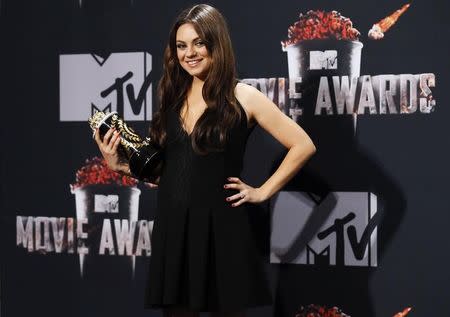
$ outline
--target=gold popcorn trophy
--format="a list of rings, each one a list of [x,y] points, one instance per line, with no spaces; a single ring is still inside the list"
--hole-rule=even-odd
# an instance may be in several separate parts
[[[118,150],[120,158],[128,161],[131,173],[137,179],[148,182],[154,182],[160,174],[163,163],[163,151],[154,145],[148,137],[143,139],[131,128],[127,125],[123,119],[119,116],[117,112],[106,113],[98,111],[89,118],[88,122],[95,135],[96,128],[99,129],[100,138],[103,139],[103,137],[110,128],[115,128],[119,133],[121,138]]]

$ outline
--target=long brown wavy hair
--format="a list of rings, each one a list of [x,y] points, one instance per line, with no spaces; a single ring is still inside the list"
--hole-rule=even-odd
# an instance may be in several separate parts
[[[205,44],[211,59],[209,70],[202,89],[203,98],[207,104],[207,108],[196,124],[190,137],[194,151],[200,154],[223,151],[227,138],[227,131],[241,118],[242,114],[237,102],[234,91],[237,81],[234,54],[226,21],[219,11],[213,7],[206,4],[198,4],[181,12],[174,22],[169,35],[169,41],[164,52],[163,74],[158,84],[157,93],[160,107],[153,117],[150,129],[150,138],[158,145],[164,149],[167,137],[166,126],[169,112],[174,109],[176,114],[180,118],[180,110],[187,96],[188,91],[192,83],[193,77],[182,68],[177,58],[176,34],[179,27],[186,23],[191,23]]]

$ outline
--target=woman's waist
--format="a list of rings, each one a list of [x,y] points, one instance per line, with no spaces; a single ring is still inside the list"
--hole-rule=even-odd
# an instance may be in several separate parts
[[[215,176],[209,177],[199,176],[188,179],[182,179],[170,180],[163,174],[161,176],[158,188],[158,196],[169,197],[176,200],[180,199],[193,201],[210,200],[216,201],[219,200],[226,200],[224,199],[239,192],[239,189],[228,188],[224,188],[224,185],[230,183],[226,176],[220,177]]]

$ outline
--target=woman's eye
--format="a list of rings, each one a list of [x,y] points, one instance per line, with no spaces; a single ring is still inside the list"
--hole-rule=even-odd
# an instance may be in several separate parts
[[[181,44],[177,44],[177,48],[181,49],[185,47],[185,45]]]
[[[198,46],[203,46],[204,44],[204,42],[200,41],[195,44]]]

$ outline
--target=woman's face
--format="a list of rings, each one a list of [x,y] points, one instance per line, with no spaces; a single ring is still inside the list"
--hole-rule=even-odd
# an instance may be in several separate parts
[[[195,76],[203,80],[206,78],[211,62],[211,58],[204,42],[197,33],[193,25],[189,23],[185,23],[178,28],[176,35],[176,43],[178,60],[183,69],[185,69],[190,75]]]

